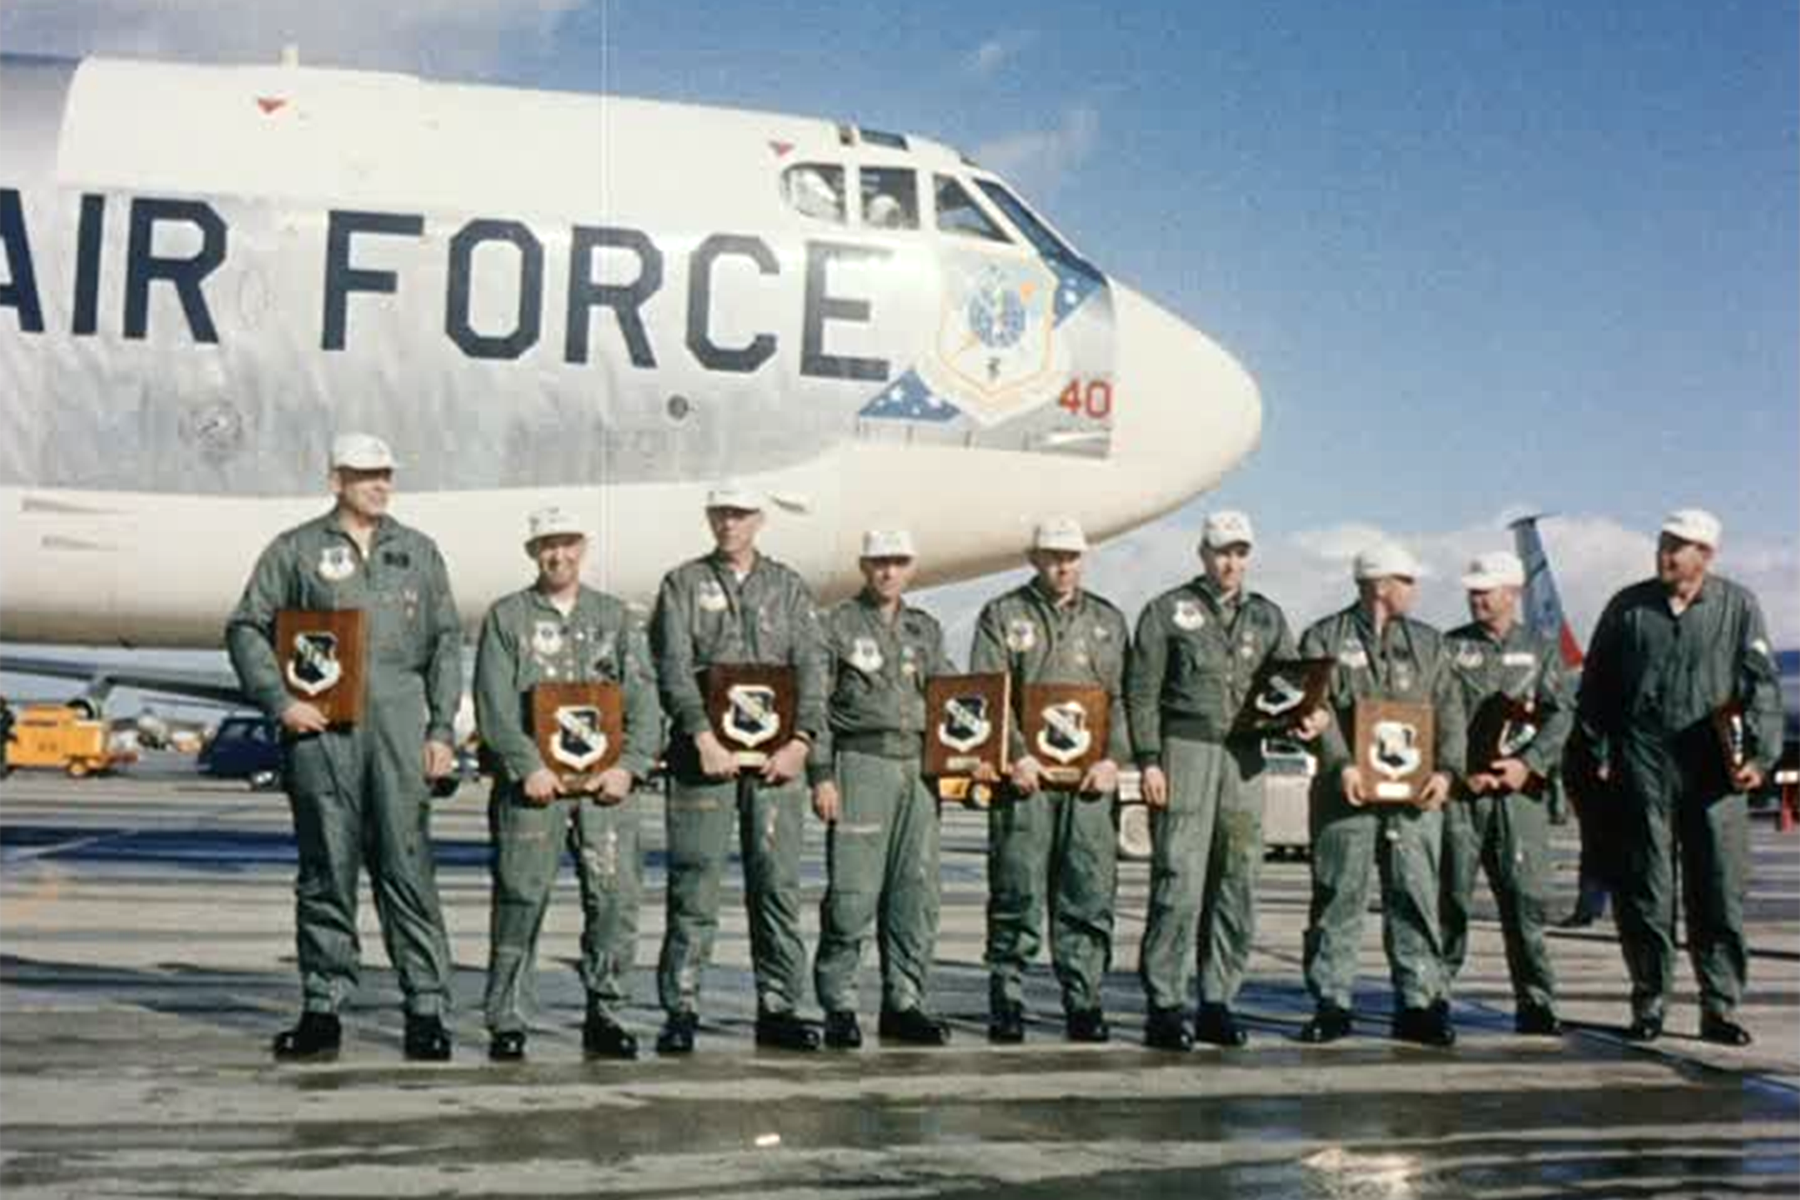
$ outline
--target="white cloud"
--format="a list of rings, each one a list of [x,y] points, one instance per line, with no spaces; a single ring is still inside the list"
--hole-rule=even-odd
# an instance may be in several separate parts
[[[303,64],[401,70],[443,77],[477,76],[525,43],[551,37],[560,18],[581,0],[414,0],[373,6],[362,0],[9,0],[0,11],[0,46],[10,52],[44,53],[72,57],[97,54],[213,61],[277,61],[283,45],[297,44]]]
[[[1282,534],[1259,522],[1260,542],[1253,561],[1251,585],[1281,604],[1296,631],[1354,599],[1349,565],[1357,550],[1379,537],[1390,535],[1410,547],[1432,573],[1422,584],[1418,615],[1445,628],[1468,620],[1458,576],[1473,553],[1512,546],[1506,520],[1534,509],[1514,505],[1488,524],[1442,531],[1399,531],[1355,522]],[[1584,646],[1602,609],[1617,589],[1646,576],[1653,570],[1654,532],[1632,529],[1610,516],[1586,514],[1548,518],[1539,525],[1567,616]],[[1200,570],[1196,553],[1201,511],[1196,509],[1144,528],[1095,552],[1087,575],[1088,586],[1120,606],[1134,624],[1142,603]],[[1800,548],[1781,542],[1733,538],[1729,530],[1717,564],[1720,572],[1751,588],[1761,600],[1775,646],[1800,646]],[[1025,577],[1023,572],[935,590],[922,601],[944,621],[951,649],[959,659],[965,655],[980,605]]]
[[[1065,176],[1084,163],[1098,144],[1100,123],[1098,111],[1087,104],[1066,109],[1061,124],[1052,129],[1017,133],[982,144],[976,148],[975,158],[983,167],[1007,177],[1024,192],[1041,196],[1053,191]]]
[[[982,42],[966,58],[965,67],[968,72],[980,78],[987,79],[996,75],[1005,64],[1014,58],[1035,39],[1035,31],[1018,30],[994,36]]]

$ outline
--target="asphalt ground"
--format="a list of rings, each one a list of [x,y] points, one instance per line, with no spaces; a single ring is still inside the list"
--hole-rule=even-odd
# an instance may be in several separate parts
[[[1240,1007],[1253,1033],[1249,1047],[1171,1055],[1142,1048],[1143,1003],[1135,972],[1148,882],[1144,863],[1122,864],[1108,1005],[1116,1036],[1107,1047],[1067,1044],[1047,964],[1029,979],[1030,1033],[1023,1047],[989,1046],[982,955],[986,827],[979,814],[945,811],[942,931],[933,981],[934,1006],[954,1024],[953,1044],[934,1051],[881,1045],[871,1033],[865,1050],[801,1055],[754,1048],[748,940],[734,866],[695,1056],[587,1063],[579,1052],[583,996],[573,965],[580,924],[572,876],[565,873],[541,943],[538,1024],[524,1065],[488,1064],[479,1007],[487,949],[486,787],[467,786],[435,814],[441,889],[456,962],[455,1061],[424,1066],[403,1061],[398,996],[364,889],[364,984],[347,1013],[344,1055],[331,1066],[276,1066],[267,1045],[298,1008],[292,934],[293,847],[285,798],[195,776],[185,759],[155,755],[125,776],[81,781],[24,771],[0,783],[0,1192],[7,1197],[671,1197],[1238,1196],[1506,1200],[1546,1197],[1788,1197],[1800,1191],[1800,839],[1758,817],[1748,925],[1753,952],[1744,1018],[1758,1042],[1740,1051],[1699,1042],[1691,973],[1682,965],[1666,1038],[1647,1048],[1624,1042],[1627,983],[1611,923],[1551,935],[1568,1035],[1559,1041],[1514,1036],[1500,932],[1485,894],[1456,1004],[1459,1044],[1442,1051],[1393,1042],[1377,914],[1367,920],[1356,1037],[1321,1048],[1292,1040],[1312,1007],[1299,978],[1309,870],[1301,861],[1266,864],[1257,945]],[[664,859],[660,800],[641,796],[646,850],[645,905],[629,1021],[648,1047],[659,1021],[650,973],[662,930]],[[808,819],[805,937],[814,946],[824,865],[822,829]],[[1555,914],[1573,905],[1576,831],[1558,828]],[[862,993],[878,996],[871,961]]]

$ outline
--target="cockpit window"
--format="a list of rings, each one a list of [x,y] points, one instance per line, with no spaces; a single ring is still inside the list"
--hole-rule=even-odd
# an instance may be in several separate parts
[[[861,128],[860,132],[862,140],[868,144],[903,151],[908,149],[908,142],[904,135],[890,132]]]
[[[806,163],[789,167],[782,175],[783,195],[789,205],[806,217],[843,224],[846,220],[844,167],[834,165]]]
[[[937,226],[940,231],[968,237],[1000,242],[1005,242],[1010,240],[1001,228],[990,219],[959,181],[952,177],[937,174],[935,178]]]
[[[918,228],[918,198],[916,173],[910,169],[863,166],[860,170],[860,189],[863,225],[877,229],[913,230]]]
[[[1028,208],[1003,186],[991,180],[978,180],[980,188],[989,198],[1046,259],[1074,268],[1098,278],[1101,273],[1068,246],[1032,214]]]

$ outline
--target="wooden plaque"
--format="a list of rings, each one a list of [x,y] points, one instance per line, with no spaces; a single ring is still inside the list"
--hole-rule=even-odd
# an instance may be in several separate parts
[[[712,730],[726,748],[734,753],[739,767],[761,768],[773,753],[798,732],[796,724],[797,690],[793,667],[752,664],[716,664],[703,671],[703,689]]]
[[[1537,737],[1541,726],[1535,703],[1530,699],[1521,699],[1497,691],[1479,705],[1470,724],[1467,761],[1469,773],[1487,770],[1495,763],[1505,759],[1518,758]]]
[[[1719,748],[1720,758],[1728,785],[1736,773],[1744,766],[1746,759],[1746,735],[1742,705],[1734,700],[1714,710],[1712,724]]]
[[[929,777],[972,777],[983,765],[991,769],[998,778],[1008,771],[1008,743],[1011,724],[1009,672],[986,673],[932,677],[927,682],[924,774]]]
[[[1233,734],[1260,737],[1280,736],[1290,732],[1308,714],[1323,704],[1336,660],[1331,658],[1278,659],[1266,658],[1255,674],[1244,704],[1234,723]]]
[[[623,693],[617,684],[609,682],[547,682],[534,685],[531,695],[532,732],[543,765],[558,775],[569,790],[579,792],[598,790],[598,776],[618,763],[624,748]]]
[[[1435,719],[1431,705],[1420,703],[1361,699],[1356,702],[1353,719],[1354,729],[1355,764],[1361,772],[1366,800],[1375,803],[1413,803],[1434,769]]]
[[[317,707],[331,726],[350,726],[361,720],[365,696],[366,625],[364,612],[358,608],[332,611],[285,609],[277,611],[275,651],[288,695]]]
[[[1033,684],[1024,689],[1021,723],[1027,752],[1043,765],[1043,775],[1050,787],[1077,788],[1089,769],[1106,757],[1109,731],[1110,698],[1105,688],[1095,685]]]

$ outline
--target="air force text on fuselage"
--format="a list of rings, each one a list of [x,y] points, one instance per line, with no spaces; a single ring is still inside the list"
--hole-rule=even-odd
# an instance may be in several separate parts
[[[603,310],[617,331],[617,352],[637,368],[652,370],[671,349],[654,344],[643,310],[665,287],[667,251],[644,230],[621,226],[573,224],[547,237],[524,220],[475,216],[453,227],[431,227],[425,214],[331,208],[324,214],[325,246],[319,270],[317,345],[325,352],[349,349],[360,305],[423,304],[441,312],[443,335],[470,360],[518,360],[552,352],[573,366],[606,352],[593,336],[595,315]],[[128,340],[150,336],[152,290],[163,286],[177,303],[180,333],[196,344],[218,344],[221,335],[208,289],[232,255],[232,223],[209,201],[174,197],[79,195],[73,280],[58,281],[42,276],[19,189],[0,187],[0,243],[9,271],[0,299],[25,334],[46,334],[44,289],[61,282],[70,290],[68,334],[87,337],[99,332],[102,271],[119,256],[108,252],[109,227],[123,226],[125,245],[118,330]],[[776,329],[757,330],[722,341],[712,319],[722,287],[742,288],[731,307],[756,310],[758,281],[783,275],[783,261],[767,240],[754,234],[715,232],[686,248],[685,336],[681,348],[705,371],[755,373],[777,355],[784,339]],[[891,376],[887,358],[826,351],[830,323],[868,324],[876,318],[872,297],[832,288],[832,266],[839,262],[882,263],[893,256],[885,246],[809,239],[805,242],[798,372],[807,377],[884,382]],[[443,244],[442,294],[418,295],[398,269],[380,265],[379,243],[398,240]],[[498,321],[477,322],[473,298],[479,291],[511,296],[516,305]],[[564,256],[567,284],[551,296],[546,285],[546,258],[555,252]]]

